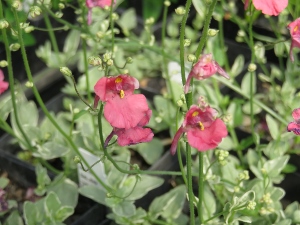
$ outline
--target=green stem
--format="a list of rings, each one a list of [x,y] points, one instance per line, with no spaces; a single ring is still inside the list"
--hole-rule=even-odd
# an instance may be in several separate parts
[[[230,68],[227,55],[226,50],[225,52],[226,47],[224,41],[224,33],[223,24],[223,20],[219,20],[221,21],[218,21],[219,33],[218,35],[220,44],[220,48],[225,50],[223,51],[222,51],[224,55],[224,58],[223,56],[226,71],[229,71],[230,69]]]
[[[207,13],[205,18],[206,18],[203,29],[201,38],[199,44],[195,53],[196,58],[198,59],[201,53],[202,52],[206,42],[208,34],[208,31],[212,16],[217,0],[212,0],[212,2],[209,7],[209,9]]]
[[[115,41],[114,32],[114,22],[112,14],[113,16],[113,6],[114,0],[111,0],[110,12],[109,17],[110,22],[111,36],[112,34],[111,38],[110,43],[111,41],[111,48],[112,56],[114,59],[114,45]]]
[[[188,142],[187,144],[186,142],[186,159],[187,177],[187,184],[189,201],[190,217],[190,225],[195,224],[195,220],[194,203],[194,197],[193,188],[192,173],[191,168],[192,170],[192,162],[191,147]],[[200,189],[200,184],[199,187]]]
[[[69,136],[63,130],[60,126],[54,119],[47,109],[35,85],[32,88],[35,97],[38,103],[45,115],[59,132],[65,138],[72,148],[77,155],[79,155],[83,162],[88,166],[88,164],[86,160],[82,157],[82,155],[75,144]],[[33,77],[30,68],[23,39],[22,35],[22,31],[19,26],[17,26],[18,36],[21,47],[21,51],[24,64],[27,75],[29,82],[33,83]],[[96,174],[92,169],[91,172],[92,174],[95,178],[106,190],[110,190],[110,186],[109,188]],[[17,13],[15,9],[13,9],[14,19],[15,17],[16,23],[16,24],[20,24],[19,19]]]
[[[197,205],[198,213],[199,223],[202,224],[203,224],[203,210],[202,206],[204,201],[204,189],[203,191],[204,185],[204,180],[203,163],[203,152],[199,152],[198,154],[199,160],[198,158],[199,166],[199,172],[198,170],[199,175],[198,180],[199,178],[198,185],[198,207]]]

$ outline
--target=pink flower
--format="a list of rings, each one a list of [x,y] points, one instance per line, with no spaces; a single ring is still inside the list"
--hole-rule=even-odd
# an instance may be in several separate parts
[[[294,59],[292,51],[294,47],[296,47],[300,48],[300,28],[299,30],[300,22],[300,18],[297,19],[289,24],[287,27],[290,31],[290,33],[292,40],[290,48],[290,58],[293,63]]]
[[[87,6],[89,10],[88,11],[88,24],[91,24],[92,18],[92,8],[95,7],[99,7],[103,8],[107,6],[111,6],[111,2],[113,1],[110,0],[86,0],[86,6]],[[116,0],[114,0],[114,5],[116,2]]]
[[[1,69],[0,72],[0,94],[1,94],[8,89],[9,83],[4,81],[4,75]]]
[[[201,57],[198,61],[194,66],[188,76],[184,89],[185,94],[188,93],[191,79],[192,79],[193,76],[195,79],[202,80],[208,78],[217,73],[226,78],[229,79],[229,75],[223,70],[217,62],[212,59],[212,54],[205,54],[201,56]]]
[[[217,111],[212,108],[208,106],[202,107],[201,108],[195,105],[192,105],[186,114],[185,118],[181,126],[176,133],[172,142],[171,149],[171,154],[175,154],[177,146],[179,139],[184,132],[188,133],[187,134],[187,140],[191,147],[195,148],[199,151],[205,151],[216,148],[222,139],[227,136],[227,129],[224,123],[221,119],[217,118],[216,119]]]
[[[289,123],[287,127],[287,131],[290,132],[294,132],[294,134],[299,135],[300,135],[300,108],[296,108],[298,109],[294,109],[292,113],[292,118],[293,116],[294,121]]]
[[[123,128],[127,129],[132,128],[137,126],[137,125],[145,115],[149,109],[145,96],[141,94],[133,94],[134,89],[138,89],[139,85],[138,81],[134,78],[128,75],[121,75],[114,77],[104,77],[99,80],[94,87],[94,90],[96,94],[94,103],[94,107],[97,107],[98,101],[100,100],[106,103],[104,107],[104,116],[111,125],[116,128]]]
[[[288,0],[252,0],[254,7],[258,10],[262,10],[262,13],[268,15],[272,16],[276,16],[287,7],[288,3]],[[245,0],[245,10],[247,9],[249,4],[249,0]]]
[[[118,137],[117,141],[120,146],[126,146],[144,142],[148,142],[151,141],[154,135],[150,128],[143,128],[149,121],[152,114],[152,111],[149,109],[145,115],[137,125],[136,127],[131,128],[127,129],[121,128],[113,128],[113,130],[109,136],[107,138],[105,142],[105,146],[106,148],[108,144],[111,139],[114,135],[117,135]]]

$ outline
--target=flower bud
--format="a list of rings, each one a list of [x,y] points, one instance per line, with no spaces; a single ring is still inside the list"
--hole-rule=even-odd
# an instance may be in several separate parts
[[[110,198],[114,196],[112,193],[108,192],[106,195],[107,198]]]
[[[113,13],[112,15],[112,19],[115,21],[117,21],[119,19],[119,15],[117,13]]]
[[[101,31],[98,31],[96,34],[97,37],[101,39],[105,36],[105,33]]]
[[[6,19],[1,19],[0,22],[0,29],[5,29],[9,27],[9,25],[8,21],[4,20]]]
[[[39,6],[34,6],[30,7],[29,13],[32,18],[34,18],[40,15],[41,15],[42,10],[41,9]]]
[[[187,60],[190,62],[195,62],[197,59],[195,55],[191,54],[190,53],[187,57]]]
[[[256,206],[256,202],[254,201],[249,201],[246,207],[248,210],[254,210]]]
[[[55,13],[55,15],[57,18],[61,18],[63,15],[63,13],[59,11]]]
[[[219,31],[220,30],[213,29],[209,29],[208,32],[208,36],[213,37],[217,35]]]
[[[245,37],[246,35],[245,31],[243,30],[239,30],[237,34],[238,37]]]
[[[126,63],[129,64],[130,64],[134,61],[133,60],[131,57],[127,57],[126,59]]]
[[[191,42],[191,39],[185,39],[184,42],[184,47],[186,47],[190,46]]]
[[[167,7],[169,7],[171,5],[170,1],[164,1],[164,5]]]
[[[108,67],[109,66],[112,66],[113,64],[113,60],[112,59],[108,59],[106,63]]]
[[[9,63],[5,60],[1,60],[0,63],[0,67],[2,67],[2,68],[7,66],[8,64]]]
[[[20,1],[13,1],[11,6],[16,9],[19,9],[21,5]]]
[[[112,53],[108,52],[106,52],[103,56],[103,61],[106,62],[110,59],[112,58]]]
[[[256,71],[257,67],[256,64],[252,63],[251,62],[248,66],[248,70],[249,72],[253,72]]]
[[[79,156],[75,156],[73,160],[73,161],[77,164],[81,162],[81,160]]]
[[[178,107],[182,107],[184,104],[182,100],[181,99],[177,101],[177,105]]]
[[[185,8],[182,6],[179,7],[175,9],[175,13],[178,15],[184,15],[186,12]]]
[[[162,122],[162,118],[159,116],[155,117],[156,124],[157,123],[161,123]]]
[[[66,6],[62,3],[59,3],[58,5],[59,9],[64,9],[65,7]]]
[[[98,66],[102,64],[102,61],[100,57],[98,56],[90,56],[88,59],[88,63],[93,66]]]
[[[34,26],[29,26],[24,29],[25,33],[32,33],[30,32],[34,31]]]
[[[60,67],[60,72],[64,75],[70,77],[72,76],[72,74],[71,70],[67,67]]]
[[[152,25],[155,21],[156,20],[152,17],[151,17],[147,19],[146,18],[145,24],[148,25]]]
[[[133,164],[132,168],[134,169],[132,170],[139,170],[140,168],[138,164]]]
[[[26,87],[31,88],[33,87],[33,82],[27,81],[25,84]]]
[[[15,44],[11,44],[9,48],[10,48],[11,51],[18,51],[20,48],[21,47],[19,43],[13,43]]]

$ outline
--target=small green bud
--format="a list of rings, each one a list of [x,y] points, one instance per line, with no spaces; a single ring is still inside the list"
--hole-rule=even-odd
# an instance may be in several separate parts
[[[139,170],[140,168],[138,164],[133,164],[132,168],[134,169],[132,170]]]
[[[245,31],[243,30],[239,30],[237,34],[238,37],[245,37],[246,35]]]
[[[16,9],[19,9],[21,5],[20,1],[13,1],[11,6]]]
[[[219,31],[220,30],[213,29],[209,29],[208,32],[208,36],[213,37],[217,35]]]
[[[117,13],[113,13],[112,15],[112,19],[115,21],[117,21],[119,19],[119,15]]]
[[[73,160],[73,161],[77,164],[81,162],[81,160],[79,156],[75,156]]]
[[[155,21],[156,20],[152,17],[151,17],[147,19],[146,18],[145,23],[147,25],[152,25]]]
[[[254,210],[256,206],[256,202],[254,201],[249,201],[246,207],[248,210]]]
[[[93,66],[100,66],[102,63],[102,61],[100,57],[98,56],[90,56],[88,59],[88,63]]]
[[[9,24],[7,20],[3,19],[1,19],[0,22],[0,29],[5,29],[9,27]]]
[[[177,101],[177,105],[178,107],[182,107],[184,104],[182,100],[181,99]]]
[[[13,51],[18,51],[20,49],[21,45],[19,43],[15,43],[10,45],[10,50]]]
[[[108,59],[106,63],[108,67],[109,66],[112,66],[113,64],[113,60],[112,59]]]
[[[252,63],[251,62],[248,66],[248,70],[249,72],[253,72],[256,71],[257,67],[256,64]]]
[[[184,42],[184,47],[186,47],[190,46],[191,42],[191,39],[185,39]]]
[[[133,60],[131,57],[127,57],[126,59],[126,63],[129,64],[130,64],[134,61]]]
[[[162,122],[162,118],[159,116],[155,117],[156,124],[157,123],[161,123]]]
[[[164,1],[164,5],[167,7],[169,7],[171,4],[171,2],[169,1]]]
[[[197,59],[195,55],[191,54],[190,53],[187,57],[187,60],[190,62],[195,62]]]
[[[240,187],[239,186],[235,186],[234,188],[234,192],[237,193],[240,191]]]
[[[98,31],[96,34],[97,37],[101,39],[105,36],[105,33],[101,31]]]
[[[24,29],[29,26],[30,23],[20,23],[20,28],[23,29]]]
[[[107,63],[108,60],[112,58],[112,53],[108,52],[106,52],[103,56],[103,61]]]
[[[18,36],[18,32],[15,30],[11,28],[11,32],[12,36],[18,37],[16,36]]]
[[[62,3],[59,3],[58,5],[59,9],[64,9],[65,7],[66,6]]]
[[[122,72],[122,74],[128,74],[129,72],[129,70],[128,69],[124,69]]]
[[[273,201],[271,198],[271,194],[269,193],[265,193],[267,194],[264,194],[260,200],[260,202],[265,203],[268,205],[272,203]]]
[[[32,33],[30,32],[34,31],[34,26],[29,26],[24,29],[25,33]]]
[[[5,60],[1,60],[0,63],[0,67],[3,67],[1,68],[8,66],[8,62]]]
[[[186,12],[185,8],[182,6],[179,7],[175,9],[175,13],[178,15],[184,15]]]
[[[114,196],[112,193],[108,192],[106,195],[107,198],[110,198]]]
[[[182,94],[180,96],[180,100],[181,98],[184,102],[185,100],[185,96],[186,95]]]
[[[61,18],[63,15],[63,13],[59,11],[55,13],[55,15],[57,18]]]
[[[42,11],[40,7],[38,6],[32,6],[31,8],[30,6],[29,15],[33,18],[34,18],[40,15],[41,15]]]
[[[31,88],[33,87],[33,83],[29,81],[28,80],[25,84],[26,87]]]
[[[261,171],[264,176],[265,174],[266,176],[267,172],[265,168],[261,168]]]
[[[64,75],[70,77],[72,76],[72,74],[71,70],[67,67],[60,67],[60,72]]]

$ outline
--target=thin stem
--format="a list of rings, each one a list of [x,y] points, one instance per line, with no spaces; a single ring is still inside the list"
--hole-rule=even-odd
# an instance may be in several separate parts
[[[70,145],[76,154],[81,158],[84,163],[88,166],[88,164],[86,160],[85,160],[75,144],[69,136],[63,130],[60,126],[54,119],[47,109],[35,85],[32,88],[35,97],[38,103],[45,115],[55,127]],[[30,68],[27,56],[23,38],[22,35],[22,31],[19,26],[17,26],[18,36],[21,47],[21,51],[24,64],[27,75],[29,82],[33,83],[33,77]],[[91,172],[92,174],[95,178],[106,190],[110,190],[110,187],[105,184],[96,174],[92,169]],[[16,24],[20,24],[19,20],[18,15],[15,9],[13,9],[14,19],[15,17],[16,23]]]
[[[187,184],[189,201],[190,217],[190,224],[195,224],[195,220],[194,203],[194,195],[193,190],[192,173],[191,171],[192,167],[192,160],[191,151],[191,147],[188,142],[187,144],[186,142],[186,159],[187,177]],[[199,187],[200,189],[200,186]]]
[[[114,45],[115,41],[114,32],[114,25],[113,14],[113,10],[114,0],[111,0],[110,11],[109,18],[110,22],[111,36],[112,34],[111,39],[111,46],[112,58],[114,54]]]
[[[198,158],[199,165],[199,169],[198,174],[199,172],[198,183],[198,207],[197,205],[198,212],[198,216],[200,224],[203,224],[203,210],[202,205],[204,198],[204,189],[203,191],[204,185],[204,181],[203,164],[203,152],[199,152],[198,154],[199,160]]]

